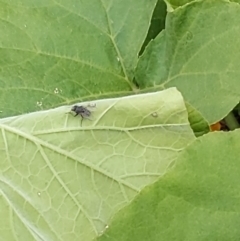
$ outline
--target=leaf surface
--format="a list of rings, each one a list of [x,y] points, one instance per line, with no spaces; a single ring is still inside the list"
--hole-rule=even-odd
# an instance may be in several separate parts
[[[102,241],[114,240],[125,241],[139,240],[140,241],[161,241],[165,240],[174,241],[197,241],[208,240],[215,241],[238,240],[240,235],[239,225],[240,223],[240,197],[239,192],[240,184],[240,156],[238,151],[240,131],[236,131],[227,133],[219,132],[210,133],[197,139],[192,143],[182,152],[173,168],[152,185],[145,188],[134,200],[131,204],[119,212],[110,224],[108,230],[97,240]]]
[[[132,82],[134,70],[136,66],[138,55],[148,31],[152,13],[158,0],[130,0],[117,1],[99,0],[56,0],[52,1],[40,0],[31,1],[3,0],[0,4],[0,98],[1,106],[0,118],[58,106],[76,102],[76,100],[97,99],[112,96],[125,95],[137,90]]]
[[[123,98],[110,99],[80,104],[92,111],[90,119],[83,119],[81,126],[81,118],[66,113],[70,111],[71,106],[65,106],[51,110],[38,112],[0,120],[1,133],[0,142],[0,154],[1,158],[0,167],[0,189],[1,194],[0,203],[1,217],[5,217],[0,226],[1,237],[5,240],[14,240],[21,232],[21,240],[72,240],[79,240],[89,241],[102,233],[115,213],[131,202],[134,197],[146,186],[157,180],[172,165],[179,154],[195,137],[189,125],[187,111],[182,96],[174,87],[165,91],[148,94],[136,95]]]
[[[239,83],[240,75],[238,61],[240,57],[240,5],[232,2],[222,1],[211,1],[197,1],[183,6],[168,14],[167,18],[165,31],[163,32],[150,43],[145,52],[140,59],[138,65],[136,72],[136,81],[141,88],[145,90],[169,88],[173,86],[178,88],[183,95],[185,100],[201,113],[206,120],[211,124],[218,121],[228,114],[231,110],[239,101],[239,97],[240,87]]]

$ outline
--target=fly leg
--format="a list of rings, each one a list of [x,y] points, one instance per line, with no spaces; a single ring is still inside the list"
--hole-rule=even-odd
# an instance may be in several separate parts
[[[82,123],[84,116],[81,114],[80,113],[81,117],[81,126],[82,128]]]

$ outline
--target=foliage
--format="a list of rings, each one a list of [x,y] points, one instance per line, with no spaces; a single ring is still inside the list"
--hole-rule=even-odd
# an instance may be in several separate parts
[[[238,3],[219,0],[185,1],[170,1],[165,3],[161,0],[123,0],[119,1],[97,0],[57,0],[53,2],[45,0],[5,0],[0,3],[1,28],[0,33],[0,126],[1,130],[0,145],[0,213],[1,217],[0,240],[88,240],[238,240],[239,234],[238,155],[239,130],[227,133],[209,132],[209,126],[225,117],[239,102],[240,85],[239,81],[240,35],[240,7]],[[76,103],[88,109],[92,113],[88,119],[69,113]]]

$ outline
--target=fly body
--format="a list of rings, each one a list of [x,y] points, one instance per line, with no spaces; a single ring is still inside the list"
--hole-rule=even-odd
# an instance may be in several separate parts
[[[80,115],[82,119],[81,121],[81,125],[82,125],[82,121],[85,117],[86,118],[90,117],[91,113],[92,112],[85,107],[83,106],[74,105],[71,110],[71,111],[75,112],[75,117],[79,115]]]

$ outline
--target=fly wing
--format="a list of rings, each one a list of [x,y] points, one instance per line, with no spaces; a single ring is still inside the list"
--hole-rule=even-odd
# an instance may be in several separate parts
[[[83,108],[81,112],[82,116],[85,117],[89,117],[91,114],[91,110],[90,112],[87,108]]]

